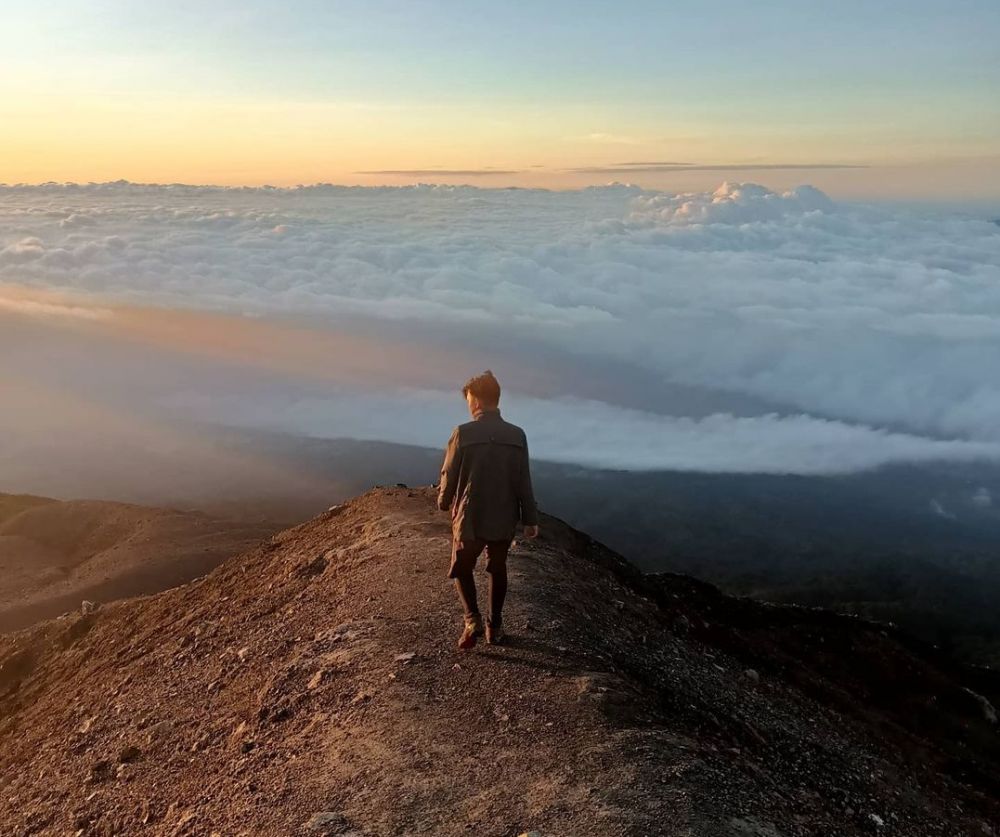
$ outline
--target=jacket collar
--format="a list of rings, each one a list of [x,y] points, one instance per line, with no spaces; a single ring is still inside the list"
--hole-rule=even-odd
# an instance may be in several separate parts
[[[489,419],[500,418],[500,413],[499,408],[494,408],[490,409],[483,409],[474,414],[473,419],[477,421],[485,419]]]

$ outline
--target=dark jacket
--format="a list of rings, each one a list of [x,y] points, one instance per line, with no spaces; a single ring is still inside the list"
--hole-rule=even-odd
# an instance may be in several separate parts
[[[438,502],[440,510],[451,510],[453,534],[456,541],[489,540],[508,540],[513,538],[518,522],[526,526],[537,525],[538,515],[531,482],[527,441],[523,429],[503,420],[498,409],[481,412],[473,421],[457,426],[449,439],[441,472]]]

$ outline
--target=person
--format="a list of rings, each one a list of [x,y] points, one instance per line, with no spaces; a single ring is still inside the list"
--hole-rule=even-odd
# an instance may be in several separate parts
[[[518,523],[523,524],[525,537],[536,538],[539,532],[538,513],[531,482],[528,447],[525,432],[502,418],[499,410],[500,386],[492,371],[488,371],[469,380],[462,389],[473,421],[455,427],[448,442],[441,471],[437,503],[441,511],[450,511],[452,522],[452,553],[448,577],[453,579],[464,613],[464,628],[458,643],[460,649],[470,649],[484,632],[473,572],[478,558],[485,549],[489,587],[485,638],[488,644],[498,644],[504,639],[502,613],[507,590],[507,557]]]

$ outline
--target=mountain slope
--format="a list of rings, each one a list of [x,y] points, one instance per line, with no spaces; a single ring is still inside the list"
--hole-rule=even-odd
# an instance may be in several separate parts
[[[274,530],[255,523],[239,523],[202,514],[103,501],[60,501],[22,495],[0,495],[0,631],[16,629],[78,607],[83,599],[102,601],[160,591],[209,572],[229,556],[240,553]]]
[[[546,835],[908,835],[993,834],[1000,825],[1000,737],[989,713],[1000,695],[995,675],[953,667],[875,625],[800,608],[779,608],[726,598],[709,586],[676,576],[643,577],[617,555],[553,518],[543,519],[544,538],[513,550],[508,645],[459,653],[454,647],[461,619],[447,578],[448,529],[428,490],[378,489],[284,533],[189,585],[0,637],[0,834],[349,835],[512,835],[535,829]]]

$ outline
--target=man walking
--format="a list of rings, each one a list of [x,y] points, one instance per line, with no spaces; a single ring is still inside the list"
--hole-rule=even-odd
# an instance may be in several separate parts
[[[463,649],[472,648],[483,630],[473,571],[478,557],[485,549],[489,581],[489,606],[485,630],[486,642],[497,645],[503,639],[502,612],[507,589],[507,556],[518,523],[523,524],[525,537],[534,538],[538,536],[538,514],[531,483],[526,435],[522,429],[505,421],[499,412],[500,384],[488,369],[481,375],[471,378],[462,389],[473,420],[455,428],[449,439],[441,472],[437,507],[452,514],[452,557],[448,576],[453,579],[464,610],[465,627],[457,645]]]

